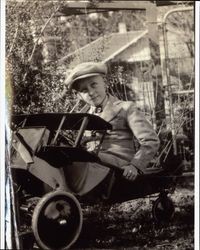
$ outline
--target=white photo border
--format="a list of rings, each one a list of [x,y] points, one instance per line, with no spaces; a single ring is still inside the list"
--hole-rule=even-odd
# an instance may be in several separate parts
[[[0,32],[0,42],[1,46],[0,53],[0,111],[0,147],[0,207],[0,249],[5,249],[5,135],[6,113],[6,107],[5,103],[6,99],[5,94],[5,84],[6,86],[5,77],[5,23],[5,12],[6,0],[0,0],[0,23],[1,27]],[[195,250],[199,249],[199,202],[200,189],[199,188],[199,177],[200,173],[199,168],[199,115],[200,110],[199,103],[199,81],[200,83],[199,74],[199,68],[200,70],[199,61],[199,41],[200,35],[199,31],[200,13],[200,2],[195,0],[195,9],[194,7],[195,15],[195,231],[194,236]]]
[[[199,103],[199,40],[200,36],[199,29],[200,3],[199,1],[195,1],[195,236],[194,234],[195,240],[195,250],[198,250],[200,245],[199,240],[199,192],[199,173],[200,175],[199,168],[199,108],[200,110]]]
[[[6,0],[1,0],[0,3],[0,27],[1,25],[0,32],[0,42],[1,46],[0,53],[0,108],[0,140],[0,191],[0,249],[5,249],[5,119],[6,113],[5,115],[6,110],[5,105],[5,5]]]

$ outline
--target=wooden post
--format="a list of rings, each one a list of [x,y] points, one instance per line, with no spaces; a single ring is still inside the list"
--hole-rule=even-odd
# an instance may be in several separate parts
[[[161,125],[161,124],[165,124],[165,114],[164,95],[162,78],[161,61],[160,53],[159,38],[158,30],[157,15],[157,9],[156,4],[153,3],[149,1],[147,6],[146,7],[146,13],[148,28],[148,34],[150,51],[151,59],[151,68],[150,73],[152,77],[154,90],[155,104],[155,113],[156,127],[158,131]]]

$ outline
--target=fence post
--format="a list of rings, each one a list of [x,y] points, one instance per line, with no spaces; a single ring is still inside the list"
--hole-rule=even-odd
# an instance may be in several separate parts
[[[165,111],[164,98],[163,83],[163,79],[161,67],[161,58],[160,53],[159,36],[158,32],[157,13],[157,9],[156,4],[153,3],[149,1],[146,7],[146,13],[148,29],[149,46],[150,50],[151,62],[151,68],[150,73],[152,77],[154,91],[155,105],[155,111],[156,129],[159,130],[160,126],[165,124]]]

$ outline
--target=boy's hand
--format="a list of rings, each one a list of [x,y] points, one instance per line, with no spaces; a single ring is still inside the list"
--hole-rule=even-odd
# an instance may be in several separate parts
[[[138,175],[138,171],[137,168],[130,164],[130,165],[123,166],[124,171],[123,173],[123,177],[127,179],[127,180],[134,181]]]

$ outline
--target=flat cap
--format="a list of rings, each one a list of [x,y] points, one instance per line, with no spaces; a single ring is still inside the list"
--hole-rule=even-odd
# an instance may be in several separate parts
[[[75,87],[74,83],[78,80],[86,78],[93,76],[100,75],[105,75],[107,72],[107,68],[105,64],[100,62],[85,62],[78,65],[71,71],[70,75],[66,78],[65,83],[69,89],[73,89]]]

